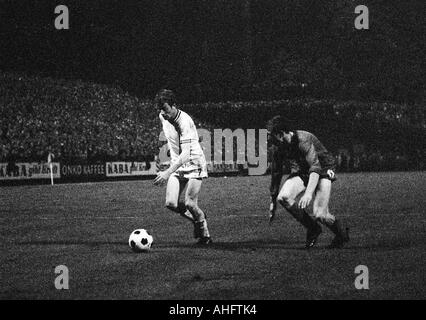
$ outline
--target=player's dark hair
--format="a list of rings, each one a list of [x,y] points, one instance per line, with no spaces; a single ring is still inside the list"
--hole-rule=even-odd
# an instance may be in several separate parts
[[[278,115],[268,121],[267,128],[268,131],[273,134],[283,131],[286,133],[290,132],[291,131],[290,127],[288,123],[282,116]]]
[[[157,94],[155,97],[154,101],[157,108],[161,109],[165,103],[170,104],[168,105],[173,106],[176,104],[176,100],[175,95],[173,91],[168,89],[161,89]]]

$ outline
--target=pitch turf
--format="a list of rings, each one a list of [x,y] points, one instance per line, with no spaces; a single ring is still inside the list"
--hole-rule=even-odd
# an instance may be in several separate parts
[[[303,250],[305,231],[281,208],[272,226],[267,221],[269,176],[210,178],[205,182],[200,198],[200,205],[208,215],[210,228],[215,244],[209,248],[195,248],[191,224],[163,208],[165,189],[152,186],[151,181],[128,181],[78,184],[7,187],[0,187],[1,235],[1,299],[231,299],[393,299],[426,299],[425,262],[426,172],[390,173],[340,174],[333,190],[331,210],[351,227],[351,241],[343,250],[329,250],[325,248],[333,237],[327,229],[321,236],[318,245],[310,251]],[[127,244],[129,234],[136,228],[145,228],[152,232],[155,243],[151,252],[139,254],[131,252]],[[69,270],[69,290],[56,290],[54,268],[59,265],[66,265]],[[359,264],[369,268],[369,290],[357,290],[353,284],[357,275],[353,272]]]

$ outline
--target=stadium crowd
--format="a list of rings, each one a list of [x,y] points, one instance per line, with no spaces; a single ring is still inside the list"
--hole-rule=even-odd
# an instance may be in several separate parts
[[[153,160],[163,142],[159,142],[160,124],[157,111],[149,100],[141,100],[119,89],[97,84],[73,80],[59,80],[48,78],[22,76],[0,72],[0,162],[45,161],[48,153],[52,151],[57,161],[78,162],[112,161],[117,160],[142,161]],[[354,171],[424,169],[424,147],[425,115],[423,108],[389,103],[368,103],[295,100],[209,103],[184,105],[183,109],[193,115],[199,128],[263,128],[271,114],[284,113],[290,110],[296,122],[321,136],[332,136],[330,150],[334,152],[342,171]],[[322,117],[324,127],[313,127],[308,119]],[[413,148],[410,141],[414,135],[421,135]],[[353,148],[354,143],[363,146],[358,151]],[[346,148],[344,152],[338,150]]]
[[[118,89],[112,89],[101,85],[84,83],[79,81],[58,81],[47,78],[26,78],[2,74],[0,99],[1,103],[0,146],[0,160],[17,160],[34,161],[46,159],[46,154],[50,151],[55,154],[56,159],[71,161],[87,161],[106,160],[143,159],[158,152],[158,134],[160,130],[156,113],[146,101],[141,101]]]

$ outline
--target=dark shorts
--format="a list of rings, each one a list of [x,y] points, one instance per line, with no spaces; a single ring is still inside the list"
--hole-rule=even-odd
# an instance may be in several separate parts
[[[327,179],[333,182],[337,179],[336,176],[334,168],[329,168],[331,169],[325,169],[320,173],[319,180],[323,179]],[[288,176],[286,180],[288,180],[295,177],[300,177],[303,181],[305,188],[308,184],[309,178],[310,173],[298,172],[293,172]]]

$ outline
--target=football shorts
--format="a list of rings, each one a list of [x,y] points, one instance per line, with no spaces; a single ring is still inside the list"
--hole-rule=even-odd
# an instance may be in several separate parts
[[[333,182],[337,179],[334,168],[324,168],[319,175],[319,180],[323,179],[327,179]],[[287,180],[297,176],[301,178],[303,182],[305,187],[308,185],[309,179],[309,173],[297,172],[293,172],[288,176]]]
[[[208,176],[207,166],[205,162],[197,163],[190,162],[186,165],[185,165],[177,170],[177,171],[173,174],[179,178],[184,179],[200,179],[207,178]]]

